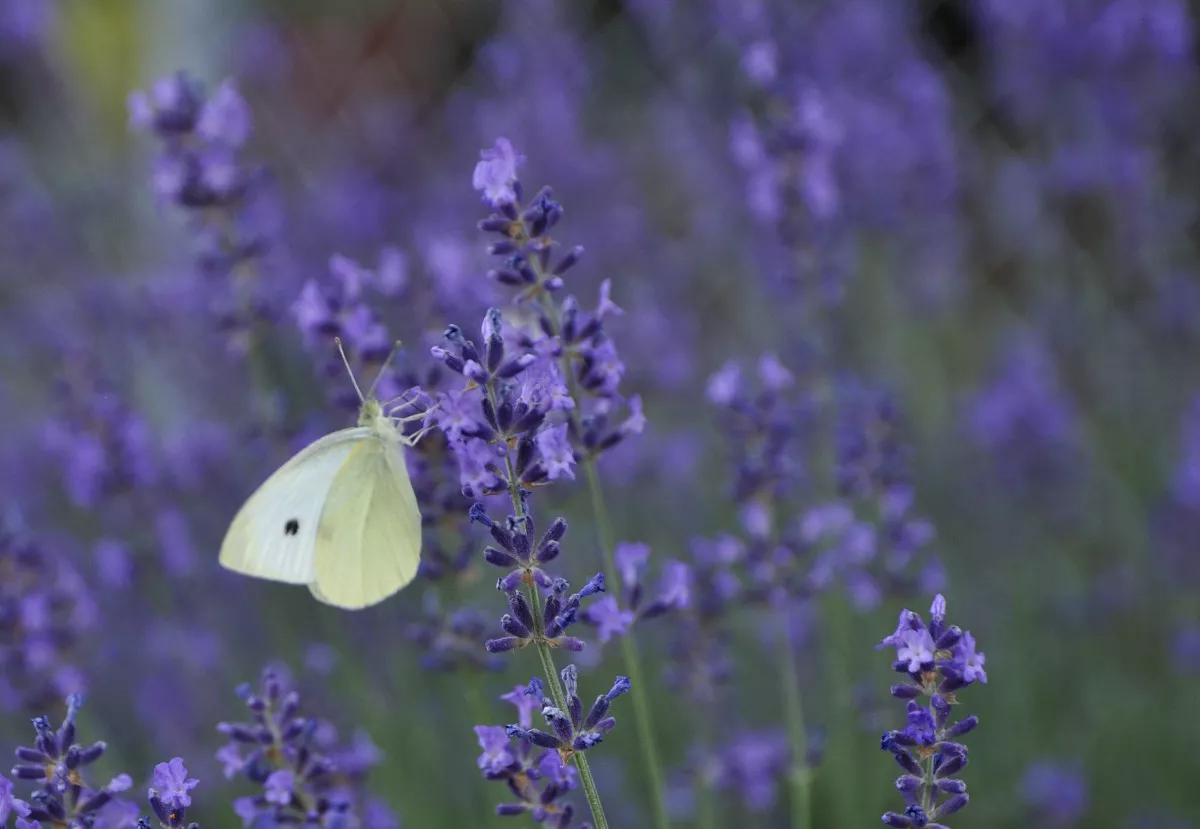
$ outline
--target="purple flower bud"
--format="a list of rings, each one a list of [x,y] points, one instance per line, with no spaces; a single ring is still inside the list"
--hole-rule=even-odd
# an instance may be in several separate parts
[[[537,549],[536,557],[538,562],[544,564],[553,560],[561,553],[561,547],[557,541],[551,541],[547,542],[543,542]]]
[[[965,793],[967,788],[965,782],[959,779],[950,778],[937,781],[937,788],[944,793],[955,794]]]
[[[581,246],[575,246],[558,260],[550,273],[555,276],[560,276],[574,266],[581,258],[585,249]]]
[[[502,364],[495,372],[496,377],[503,379],[510,379],[515,377],[520,374],[537,361],[536,355],[530,354],[522,354]]]
[[[599,734],[592,732],[579,735],[573,742],[572,747],[578,751],[584,751],[595,746],[603,741],[603,737]]]
[[[523,639],[512,636],[507,636],[496,639],[490,639],[485,642],[485,648],[490,653],[500,653],[512,650],[519,647],[523,644]]]
[[[891,695],[899,699],[908,700],[914,699],[922,695],[923,691],[920,687],[909,684],[892,685],[890,691]]]
[[[920,765],[907,751],[899,750],[891,752],[897,763],[906,771],[911,774],[919,776],[923,775],[924,771]]]
[[[466,360],[463,365],[461,371],[466,378],[480,385],[484,385],[488,382],[489,376],[486,370],[478,363],[473,360]]]
[[[979,725],[979,720],[977,716],[972,714],[951,726],[946,733],[946,738],[956,738],[964,735],[975,729]]]
[[[526,639],[530,637],[531,633],[527,627],[515,618],[508,614],[504,614],[501,618],[501,625],[504,631],[512,636],[522,639]]]
[[[462,374],[464,369],[465,364],[463,359],[438,346],[435,346],[430,349],[431,356],[445,364],[448,368],[457,373]]]
[[[963,631],[957,626],[952,625],[948,628],[937,638],[936,645],[937,649],[942,650],[951,650],[957,645],[961,638]]]
[[[597,593],[605,592],[605,577],[603,573],[597,573],[590,579],[580,591],[578,595],[581,599]]]
[[[969,800],[969,795],[965,793],[961,793],[951,798],[937,808],[937,815],[940,817],[952,814],[966,806]]]
[[[629,692],[631,688],[631,680],[627,677],[621,676],[617,676],[612,687],[609,692],[605,695],[607,700],[611,701],[622,694]]]
[[[938,755],[935,761],[935,777],[940,778],[945,778],[953,776],[964,768],[968,762],[966,755],[958,755],[947,757],[944,755]]]
[[[503,551],[490,546],[486,546],[484,552],[484,559],[489,563],[499,567],[506,568],[516,567],[520,563],[518,559],[509,552]]]
[[[544,748],[557,749],[560,743],[559,739],[554,735],[538,729],[530,729],[526,734],[528,739],[533,743]]]
[[[913,825],[907,817],[894,812],[889,812],[882,815],[881,819],[884,824],[890,827],[895,827],[895,829],[907,829]]]
[[[15,777],[26,780],[41,780],[46,779],[46,771],[44,766],[26,765],[21,764],[14,766],[11,770],[11,774]]]

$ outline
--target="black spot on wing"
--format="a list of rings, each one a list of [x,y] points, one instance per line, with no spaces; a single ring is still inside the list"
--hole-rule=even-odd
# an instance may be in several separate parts
[[[294,536],[298,534],[299,528],[299,523],[297,519],[293,518],[288,520],[285,525],[284,530],[285,535],[290,536]]]

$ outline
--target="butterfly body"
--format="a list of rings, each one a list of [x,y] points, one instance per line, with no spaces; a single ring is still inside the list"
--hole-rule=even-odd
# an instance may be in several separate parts
[[[307,586],[321,602],[347,609],[360,609],[380,602],[407,585],[416,576],[421,548],[421,517],[403,455],[403,446],[412,442],[401,433],[395,419],[385,416],[378,401],[368,397],[363,403],[358,426],[336,431],[307,446],[266,480],[246,502],[233,521],[221,546],[220,564],[244,575]]]

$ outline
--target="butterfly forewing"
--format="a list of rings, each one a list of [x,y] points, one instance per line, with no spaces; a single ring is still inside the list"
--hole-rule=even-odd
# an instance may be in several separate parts
[[[341,469],[356,447],[371,439],[371,430],[360,426],[327,435],[305,448],[267,479],[247,501],[233,521],[222,544],[219,561],[224,567],[246,575],[283,582],[305,584],[311,583],[315,576],[314,556],[321,517],[332,485]]]

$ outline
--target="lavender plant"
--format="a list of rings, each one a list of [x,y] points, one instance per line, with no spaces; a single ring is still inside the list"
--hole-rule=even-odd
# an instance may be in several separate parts
[[[942,819],[962,809],[969,802],[965,782],[955,776],[968,764],[967,747],[958,740],[976,728],[980,720],[973,714],[951,723],[952,706],[958,703],[958,692],[976,682],[987,683],[984,653],[978,652],[971,633],[945,622],[946,600],[939,593],[931,605],[929,627],[914,611],[902,610],[895,632],[884,638],[877,648],[896,647],[895,671],[907,674],[910,682],[891,686],[891,695],[906,702],[906,725],[901,729],[885,732],[880,742],[881,749],[889,751],[906,773],[896,780],[896,787],[906,803],[903,813],[887,812],[881,819],[886,825],[896,827],[940,827]],[[927,696],[926,705],[916,701]]]
[[[149,92],[134,92],[129,99],[130,124],[136,129],[150,133],[162,143],[151,177],[157,197],[182,209],[193,226],[198,266],[203,278],[219,286],[208,311],[229,337],[230,345],[242,354],[251,351],[255,328],[275,317],[275,296],[262,279],[260,262],[268,250],[271,230],[270,207],[264,170],[248,165],[238,156],[251,134],[252,124],[248,107],[232,82],[228,80],[208,95],[199,82],[182,71],[157,80]]]
[[[326,827],[342,827],[356,824],[371,825],[368,815],[374,818],[376,827],[389,825],[392,819],[375,804],[368,813],[361,785],[381,756],[369,741],[343,746],[330,741],[328,727],[314,717],[301,715],[300,694],[286,687],[282,676],[273,669],[264,670],[257,693],[246,684],[237,689],[249,712],[249,722],[222,722],[217,730],[230,740],[215,756],[223,765],[226,778],[243,777],[262,790],[234,801],[234,810],[248,827],[262,820]]]
[[[553,199],[553,191],[545,186],[526,202],[517,169],[526,161],[506,138],[498,138],[493,149],[483,150],[473,175],[473,184],[494,213],[478,225],[481,230],[502,237],[487,248],[493,256],[502,257],[502,265],[488,273],[496,282],[516,290],[518,304],[536,303],[534,328],[521,340],[539,359],[536,370],[543,375],[552,402],[548,409],[561,411],[558,422],[538,433],[546,478],[573,478],[576,463],[584,469],[592,507],[592,515],[606,571],[615,579],[618,573],[611,526],[596,463],[599,457],[633,435],[640,434],[646,425],[640,396],[622,398],[618,389],[624,369],[613,342],[604,329],[604,318],[622,313],[610,298],[610,281],[602,283],[598,305],[587,314],[572,295],[557,301],[555,297],[565,286],[563,276],[578,263],[584,251],[579,245],[560,255],[559,244],[550,234],[563,215],[562,205]],[[636,640],[631,634],[620,639],[624,668],[633,682],[631,697],[657,828],[667,829],[662,777]],[[622,405],[628,411],[620,422],[613,423]],[[497,334],[484,330],[489,346]]]
[[[554,403],[553,380],[529,375],[537,357],[531,352],[511,354],[505,343],[503,318],[497,309],[489,310],[483,329],[486,346],[482,352],[453,325],[445,332],[448,347],[434,347],[433,355],[467,380],[465,389],[441,393],[432,416],[459,458],[464,492],[478,498],[507,492],[513,511],[503,524],[494,521],[479,501],[470,510],[470,518],[486,527],[497,546],[484,550],[486,561],[509,572],[496,583],[506,595],[511,612],[500,621],[507,636],[487,641],[487,649],[494,653],[536,647],[555,711],[569,711],[571,703],[555,669],[551,650],[560,647],[575,651],[583,649],[583,641],[565,633],[577,620],[582,600],[604,590],[604,575],[598,574],[577,593],[567,595],[568,583],[549,574],[543,566],[555,560],[561,551],[560,542],[567,529],[565,519],[556,519],[535,545],[535,526],[527,502],[527,489],[559,476],[553,471],[574,463],[569,448],[538,439]],[[582,753],[563,754],[563,761],[575,760],[596,828],[608,826],[587,761]]]

